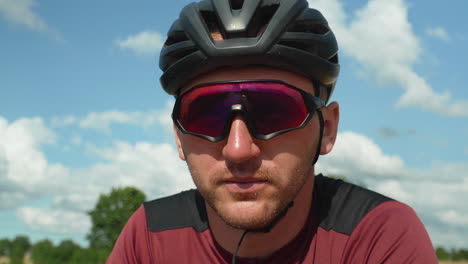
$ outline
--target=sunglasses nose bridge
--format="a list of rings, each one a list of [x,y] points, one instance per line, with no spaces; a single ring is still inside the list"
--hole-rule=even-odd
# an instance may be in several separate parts
[[[233,104],[231,107],[231,112],[235,113],[236,112],[242,112],[243,110],[242,104]]]
[[[232,105],[231,106],[231,112],[229,120],[227,120],[230,124],[229,123],[229,128],[232,124],[232,123],[236,116],[240,115],[249,128],[249,133],[250,131],[250,127],[248,118],[246,114],[246,111],[243,105],[244,104],[234,104]]]
[[[231,105],[231,116],[228,121],[230,123],[228,127],[230,128],[234,119],[235,119],[235,116],[240,115],[245,123],[249,132],[252,137],[256,137],[256,134],[254,126],[251,119],[250,118],[248,112],[249,112],[243,102],[242,104],[235,104]]]

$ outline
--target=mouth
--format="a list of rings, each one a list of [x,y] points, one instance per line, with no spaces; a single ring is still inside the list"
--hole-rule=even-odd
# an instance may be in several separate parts
[[[229,192],[237,194],[248,194],[255,193],[260,191],[268,185],[268,180],[262,179],[255,179],[251,178],[253,179],[230,179],[223,182],[223,183],[228,190]]]

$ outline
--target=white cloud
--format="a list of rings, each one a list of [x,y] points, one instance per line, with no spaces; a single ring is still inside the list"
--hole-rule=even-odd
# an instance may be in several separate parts
[[[99,163],[87,168],[72,170],[69,176],[61,182],[60,193],[55,194],[51,208],[41,208],[25,207],[18,209],[18,218],[32,229],[57,233],[64,233],[68,234],[89,232],[90,220],[85,211],[92,209],[98,199],[99,194],[108,193],[112,187],[134,186],[146,193],[148,199],[152,199],[186,190],[195,187],[184,162],[180,161],[174,147],[167,144],[155,144],[140,142],[134,145],[124,142],[119,142],[110,148],[95,148],[94,153],[107,161]]]
[[[98,185],[111,183],[117,186],[135,186],[143,190],[151,197],[171,194],[194,186],[185,164],[179,158],[176,149],[172,145],[166,144],[153,144],[145,142],[139,142],[133,145],[125,142],[117,142],[112,148],[92,148],[91,151],[108,162],[97,164],[90,168],[77,172],[78,175],[94,175],[99,182],[93,182]]]
[[[109,112],[92,113],[88,114],[88,116],[84,119],[79,122],[79,126],[83,128],[92,128],[102,132],[110,133],[110,125],[114,123],[119,124],[138,124],[141,119],[145,116],[143,113],[137,112],[130,113],[118,111],[107,111]]]
[[[146,128],[155,125],[162,125],[165,129],[166,132],[172,133],[172,125],[173,123],[171,117],[172,108],[174,104],[174,100],[168,100],[164,108],[147,111],[138,111],[128,112],[113,110],[115,111],[95,112],[91,112],[85,118],[81,118],[74,116],[54,117],[50,120],[53,127],[61,127],[77,125],[81,128],[88,129],[93,129],[103,133],[111,133],[111,126],[115,124],[127,125],[131,125]]]
[[[85,233],[90,230],[91,224],[89,217],[84,214],[71,211],[53,209],[49,208],[20,207],[17,211],[17,216],[32,229],[38,231],[43,231],[55,233],[76,234]]]
[[[148,31],[144,31],[133,35],[131,35],[124,39],[118,39],[114,43],[122,49],[126,49],[131,51],[138,55],[143,56],[152,56],[156,54],[161,49],[163,45],[164,39],[158,32]]]
[[[443,211],[438,214],[440,220],[448,224],[448,225],[459,226],[468,226],[468,214],[462,214],[456,211],[452,210],[447,210],[449,211]]]
[[[11,23],[20,25],[34,31],[47,33],[53,35],[56,39],[61,40],[61,38],[58,33],[51,29],[44,20],[44,19],[34,12],[33,8],[37,3],[33,0],[0,0],[0,12],[5,18],[5,19]]]
[[[450,36],[449,35],[445,29],[441,27],[436,27],[432,28],[429,28],[426,30],[426,34],[430,36],[444,41],[448,41],[450,40]]]
[[[55,134],[45,126],[42,118],[35,118],[29,119],[23,118],[10,123],[6,120],[0,117],[0,186],[4,186],[4,188],[0,187],[1,197],[10,197],[7,199],[0,199],[0,208],[10,208],[18,203],[36,196],[53,191],[57,186],[57,180],[68,173],[67,169],[60,165],[52,164],[50,165],[41,149],[44,144],[51,144],[55,142]]]
[[[81,191],[75,190],[75,193],[63,193],[58,195],[53,198],[52,209],[73,211],[78,212],[83,212],[91,210],[94,206],[98,198],[99,193],[91,193],[92,190],[88,189],[82,189]]]
[[[378,176],[385,177],[397,177],[404,169],[404,162],[398,155],[386,155],[379,146],[370,139],[362,135],[348,131],[339,133],[334,149],[329,155],[323,156],[319,159],[318,171],[325,171],[336,174],[344,175],[348,177],[356,177],[356,179],[362,180],[363,176],[372,177]]]
[[[411,205],[424,221],[433,241],[437,245],[452,247],[466,247],[467,226],[466,203],[468,199],[468,163],[447,163],[435,162],[427,168],[408,168],[399,155],[388,155],[376,143],[366,136],[349,131],[339,133],[335,147],[329,155],[321,156],[316,167],[316,173],[333,174],[341,174],[353,182],[361,183],[371,189],[393,198]],[[443,229],[447,231],[438,232]]]
[[[70,175],[61,181],[60,192],[55,194],[51,208],[19,208],[18,217],[33,230],[44,230],[57,233],[74,233],[78,230],[83,233],[89,230],[89,219],[84,212],[93,208],[100,194],[109,192],[112,187],[134,186],[146,193],[148,199],[152,199],[186,190],[195,187],[184,162],[179,160],[176,150],[172,145],[164,144],[153,144],[145,142],[140,142],[133,145],[126,142],[117,142],[114,146],[107,148],[92,148],[93,153],[106,160],[91,167],[71,170]],[[66,224],[74,221],[81,221],[72,228]]]
[[[111,187],[120,186],[134,186],[142,190],[147,194],[149,200],[195,187],[184,162],[180,160],[174,146],[167,144],[154,144],[146,142],[139,142],[132,144],[125,142],[116,142],[113,146],[105,148],[92,147],[90,151],[104,160],[89,167],[76,169],[66,168],[61,165],[53,165],[48,162],[45,155],[40,149],[41,145],[54,143],[55,134],[43,124],[42,118],[35,119],[21,119],[9,124],[5,119],[0,119],[0,208],[14,208],[21,203],[44,197],[54,198],[51,208],[39,208],[25,207],[18,209],[18,217],[32,229],[58,233],[73,233],[87,231],[89,219],[84,212],[94,207],[100,193],[109,193]],[[161,117],[146,117],[152,119]]]
[[[401,201],[409,201],[412,199],[412,195],[407,192],[403,187],[401,183],[401,182],[394,180],[388,180],[381,183],[379,183],[374,189],[374,190],[380,193],[398,200]]]
[[[14,190],[8,189],[8,186],[3,186],[3,187],[0,191],[0,210],[13,208],[19,204],[29,200],[31,199],[31,195],[21,190]],[[0,180],[1,185],[2,184],[6,184],[4,182]]]
[[[463,181],[468,175],[468,163],[454,163],[434,161],[430,166],[424,170],[422,169],[411,169],[407,172],[418,178],[425,178],[432,181],[452,183],[456,180],[460,180]],[[459,188],[467,188],[468,189],[466,183],[457,186],[456,191]]]
[[[165,131],[167,135],[171,135],[171,139],[173,136],[173,123],[172,116],[171,118],[173,108],[175,101],[173,100],[168,100],[164,108],[157,112],[155,116],[157,120],[165,129]]]
[[[48,27],[45,21],[39,16],[32,11],[32,7],[36,4],[33,0],[0,0],[0,10],[5,17],[8,21],[16,24],[20,24],[29,28],[33,30],[42,31],[46,31]]]
[[[402,184],[406,190],[410,190],[413,197],[411,204],[416,210],[425,224],[434,244],[438,246],[462,248],[468,247],[466,237],[467,237],[468,217],[466,213],[466,201],[468,198],[468,176],[466,171],[459,174],[466,179],[462,180],[444,182],[444,178],[438,182],[432,182],[431,180],[411,181],[402,181]],[[439,176],[446,178],[444,174]],[[429,168],[427,170],[429,175],[430,173]]]
[[[422,52],[420,41],[413,31],[412,26],[408,18],[408,6],[404,0],[369,0],[365,6],[357,11],[350,19],[346,13],[340,0],[309,0],[310,6],[322,11],[329,20],[331,26],[337,36],[338,41],[344,53],[358,61],[363,71],[377,80],[380,84],[396,84],[405,90],[395,106],[400,107],[415,107],[447,116],[468,116],[468,100],[455,100],[449,92],[436,92],[427,82],[424,78],[414,71],[414,66],[418,61]]]
[[[111,129],[110,130],[111,125],[116,124],[134,125],[135,126],[147,127],[159,124],[163,125],[165,127],[169,126],[172,127],[172,121],[170,118],[170,110],[167,106],[164,110],[155,110],[147,112],[126,112],[118,111],[96,112],[90,113],[83,119],[79,120],[79,126],[82,128],[91,129],[95,129],[101,132],[110,133]],[[169,106],[170,102],[166,105]]]

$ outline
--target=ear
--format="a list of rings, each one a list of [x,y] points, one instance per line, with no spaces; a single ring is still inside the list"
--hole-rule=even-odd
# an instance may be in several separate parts
[[[181,133],[177,127],[175,126],[177,125],[173,125],[174,132],[176,144],[180,159],[182,160],[186,160],[186,158],[181,145],[180,133]]]
[[[322,109],[323,116],[324,120],[324,124],[322,142],[320,152],[321,155],[326,155],[332,150],[335,143],[338,129],[339,119],[339,105],[336,101],[329,104],[329,105]]]

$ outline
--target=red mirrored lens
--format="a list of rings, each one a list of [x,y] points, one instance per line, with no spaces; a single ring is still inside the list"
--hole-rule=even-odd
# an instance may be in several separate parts
[[[221,135],[231,112],[231,105],[232,105],[239,101],[240,95],[229,89],[231,85],[221,84],[216,84],[214,85],[204,86],[192,90],[183,96],[180,105],[180,111],[178,120],[185,130],[193,133],[205,135],[213,137],[217,137]]]
[[[285,85],[280,83],[273,83],[257,83],[253,89],[249,89],[248,96],[248,101],[251,108],[249,111],[249,116],[254,122],[256,132],[260,134],[265,135],[288,129],[299,127],[305,120],[308,114],[308,112],[302,96],[300,92]]]
[[[308,115],[308,111],[300,92],[282,83],[270,82],[244,82],[240,83],[233,83],[215,84],[198,87],[189,91],[181,96],[180,100],[178,120],[184,129],[189,132],[214,137],[221,137],[225,127],[231,115],[231,106],[235,104],[241,104],[245,112],[244,118],[247,118],[254,126],[256,134],[266,135],[280,131],[298,127],[304,122]]]

